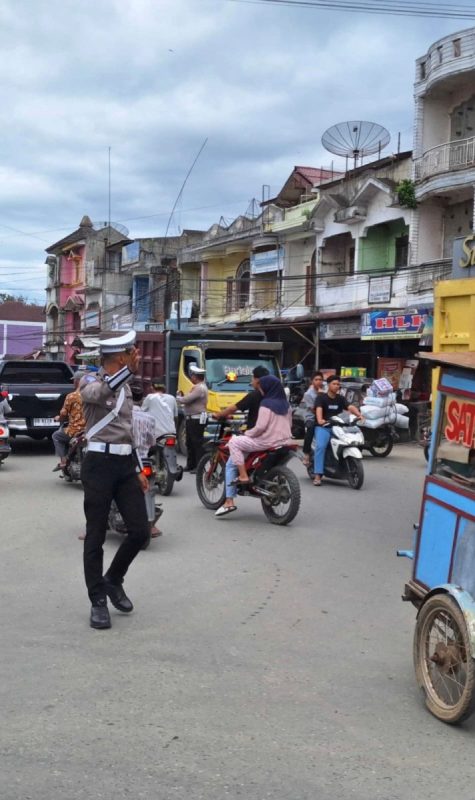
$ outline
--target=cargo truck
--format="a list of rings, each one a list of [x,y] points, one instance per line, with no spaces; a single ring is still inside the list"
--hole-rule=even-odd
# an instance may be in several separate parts
[[[281,378],[280,367],[282,343],[267,341],[264,333],[230,330],[212,330],[198,328],[193,330],[137,333],[137,345],[141,353],[140,377],[143,381],[145,394],[149,391],[153,378],[162,378],[167,392],[174,395],[178,392],[187,393],[193,387],[189,377],[189,367],[193,363],[206,370],[206,382],[209,391],[208,413],[216,413],[237,402],[249,391],[253,368],[262,364],[274,375]],[[184,418],[180,415],[177,434],[181,452],[185,452]]]
[[[434,290],[433,352],[475,351],[475,278],[464,278],[436,282]],[[432,382],[432,392],[435,397],[438,382],[439,368],[434,370]]]

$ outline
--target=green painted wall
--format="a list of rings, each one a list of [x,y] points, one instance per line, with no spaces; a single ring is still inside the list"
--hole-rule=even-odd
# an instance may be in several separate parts
[[[387,269],[393,269],[395,265],[395,257],[396,247],[395,242],[396,238],[409,233],[409,228],[402,219],[374,226],[369,229],[366,237],[360,238],[359,245],[359,256],[358,271],[379,271]]]

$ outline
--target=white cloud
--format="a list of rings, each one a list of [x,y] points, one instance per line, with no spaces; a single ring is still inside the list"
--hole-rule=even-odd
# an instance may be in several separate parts
[[[17,234],[0,227],[0,263],[43,264],[45,247],[75,228],[85,212],[98,221],[107,217],[108,147],[112,148],[113,219],[147,218],[126,223],[132,235],[162,234],[179,187],[205,136],[209,141],[191,177],[182,202],[181,225],[207,227],[222,215],[229,217],[244,210],[251,197],[260,195],[263,182],[276,192],[295,164],[328,165],[332,159],[319,142],[325,127],[347,118],[371,119],[388,127],[395,137],[403,130],[403,147],[411,143],[413,62],[437,37],[453,30],[453,23],[346,14],[227,2],[223,0],[71,0],[4,0],[0,7],[0,78],[5,116],[0,132],[0,199],[3,209],[1,223],[23,232]],[[32,270],[32,282],[41,289],[44,282]]]

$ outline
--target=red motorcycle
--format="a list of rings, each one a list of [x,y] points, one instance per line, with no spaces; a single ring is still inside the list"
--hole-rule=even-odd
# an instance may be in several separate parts
[[[245,461],[251,484],[245,487],[237,485],[237,493],[241,496],[250,496],[261,500],[263,511],[270,522],[277,525],[286,525],[292,521],[298,513],[301,498],[299,481],[292,471],[286,466],[297,450],[297,445],[286,445],[263,451],[249,452]],[[227,445],[233,431],[222,422],[217,429],[215,438],[204,445],[205,452],[197,466],[196,483],[199,499],[206,508],[215,510],[223,504],[225,497],[225,467],[230,455]]]

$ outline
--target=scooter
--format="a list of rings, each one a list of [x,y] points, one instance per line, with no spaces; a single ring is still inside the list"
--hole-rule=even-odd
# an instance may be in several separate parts
[[[6,421],[2,420],[0,423],[0,466],[11,452],[10,442],[9,444],[10,435],[8,425]]]
[[[364,480],[363,460],[362,450],[364,443],[364,435],[360,428],[354,424],[355,416],[344,412],[340,415],[330,418],[329,423],[331,427],[331,436],[326,450],[324,462],[324,477],[336,480],[346,480],[351,488],[357,490],[362,487]],[[312,448],[311,465],[307,468],[309,477],[314,478],[313,465],[313,450]]]
[[[156,475],[152,459],[148,458],[142,458],[143,466],[143,473],[147,476],[149,488],[144,496],[146,505],[149,528],[153,526],[162,514],[163,510],[160,505],[155,505],[156,488],[155,483]],[[112,501],[109,513],[107,527],[107,534],[111,534],[127,535],[127,529],[124,521],[115,502],[116,501]],[[151,534],[149,530],[148,538],[142,547],[143,551],[148,548],[151,540]]]
[[[155,454],[156,483],[159,494],[166,496],[171,495],[175,481],[179,482],[182,478],[183,474],[183,468],[177,464],[176,445],[176,434],[170,434],[159,435],[156,443]]]

